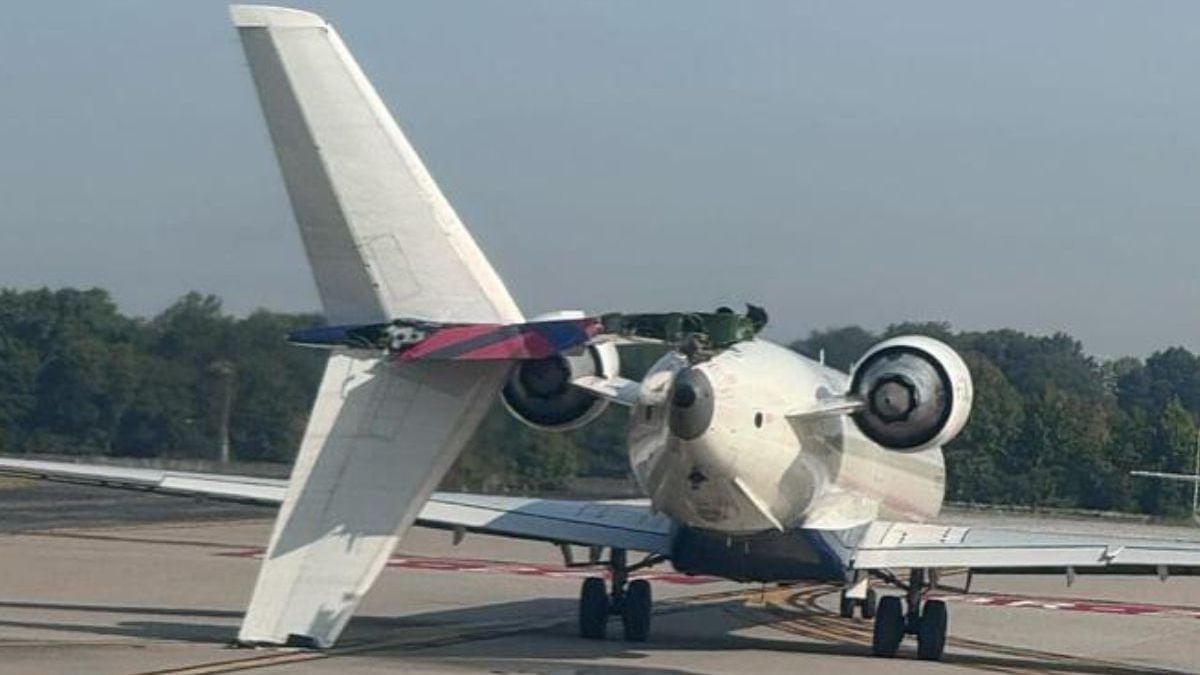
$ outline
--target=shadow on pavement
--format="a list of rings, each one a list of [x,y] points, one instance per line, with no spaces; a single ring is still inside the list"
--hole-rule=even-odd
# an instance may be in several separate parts
[[[617,666],[587,663],[599,659],[639,662],[658,652],[708,652],[748,650],[872,659],[869,647],[860,644],[737,635],[734,631],[773,624],[778,618],[746,611],[738,599],[655,615],[653,638],[644,644],[620,641],[620,622],[615,620],[609,626],[610,640],[583,640],[575,634],[575,602],[564,598],[512,602],[395,617],[365,616],[353,618],[340,645],[357,658],[429,659],[431,663],[519,670],[530,666],[544,672],[615,674],[633,671],[664,673],[680,672],[631,664]],[[126,620],[115,623],[72,621],[0,620],[0,625],[76,633],[153,640],[224,644],[234,641],[241,612],[206,609],[116,606],[0,601],[0,609],[164,617],[196,617],[196,622]],[[1102,663],[1045,652],[1021,655],[947,652],[946,664],[986,670],[1020,669],[1054,673],[1088,673],[1096,675],[1128,675],[1184,672],[1139,666]],[[442,628],[449,629],[426,641],[415,631]],[[898,660],[915,660],[915,649],[906,643]],[[226,619],[224,623],[210,623],[203,619]]]

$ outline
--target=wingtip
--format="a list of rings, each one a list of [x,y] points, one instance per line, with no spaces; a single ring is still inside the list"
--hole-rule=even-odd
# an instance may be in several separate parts
[[[262,5],[231,5],[229,9],[231,18],[235,26],[239,28],[264,27],[320,27],[328,25],[325,19],[315,13],[291,8]]]

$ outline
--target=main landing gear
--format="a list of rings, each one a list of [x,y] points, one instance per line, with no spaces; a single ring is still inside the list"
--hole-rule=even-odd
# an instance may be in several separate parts
[[[915,635],[918,643],[918,658],[925,660],[941,660],[944,651],[948,624],[948,613],[944,602],[940,600],[922,600],[925,591],[928,587],[925,570],[916,569],[911,572],[905,599],[907,610],[902,609],[901,599],[896,596],[886,596],[880,599],[875,618],[872,647],[874,655],[884,657],[895,657],[904,635]]]
[[[860,614],[863,619],[871,619],[875,617],[878,602],[876,593],[874,589],[867,587],[865,598],[857,598],[849,597],[848,590],[842,590],[839,603],[839,613],[842,618],[850,619],[854,617],[856,609],[859,610]]]
[[[643,579],[628,580],[630,572],[655,564],[661,560],[653,557],[631,566],[627,562],[627,555],[625,549],[611,549],[608,565],[611,579],[611,592],[607,589],[605,579],[601,577],[590,577],[584,580],[581,588],[579,608],[579,627],[582,638],[603,639],[607,637],[608,618],[613,615],[621,616],[626,641],[644,642],[649,636],[652,605],[651,588],[649,582]]]

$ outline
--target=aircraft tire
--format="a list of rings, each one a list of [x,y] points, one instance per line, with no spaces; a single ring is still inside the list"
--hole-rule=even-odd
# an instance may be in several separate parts
[[[873,655],[880,657],[890,658],[895,657],[904,634],[904,618],[900,598],[896,596],[888,595],[880,598],[874,622],[872,648]]]
[[[579,627],[581,637],[589,639],[606,639],[607,627],[610,605],[605,580],[599,577],[589,577],[584,580],[581,589],[579,608]]]
[[[839,615],[843,618],[849,619],[853,618],[856,602],[854,599],[847,597],[847,593],[844,589],[840,594],[839,609]]]
[[[864,619],[873,619],[876,615],[878,599],[874,589],[868,588],[867,595],[861,606],[861,614]]]
[[[625,641],[642,642],[647,640],[650,628],[652,601],[651,587],[648,581],[642,579],[638,579],[629,583],[624,599],[622,615]]]
[[[948,613],[944,602],[940,600],[930,600],[925,602],[921,615],[917,633],[918,647],[918,659],[936,661],[941,660],[945,647],[948,624]]]

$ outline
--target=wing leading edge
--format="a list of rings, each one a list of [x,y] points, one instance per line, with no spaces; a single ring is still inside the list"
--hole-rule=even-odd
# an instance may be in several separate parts
[[[1142,567],[1200,568],[1200,542],[1182,539],[1115,537],[1017,529],[879,521],[853,530],[822,531],[823,538],[852,569],[954,568],[991,569]],[[428,528],[452,529],[556,543],[616,547],[667,555],[671,553],[672,525],[667,517],[652,512],[645,500],[585,501],[522,498],[435,492],[420,510],[414,524]],[[216,500],[276,506],[283,501],[288,481],[278,479],[0,458],[0,474],[184,496],[201,496]]]
[[[878,521],[867,526],[843,531],[824,531],[825,540],[855,569],[948,568],[1000,569],[1129,566],[1171,566],[1200,568],[1200,542],[1182,539],[1102,536],[1003,528]],[[653,513],[645,500],[585,501],[522,498],[435,492],[419,511],[415,524],[425,527],[455,529],[558,543],[617,547],[669,555],[672,526],[668,517]],[[0,458],[0,474],[183,496],[201,496],[217,500],[279,506],[287,488],[287,480],[6,458]]]
[[[622,548],[665,555],[670,553],[671,521],[664,516],[652,513],[646,500],[579,501],[435,492],[421,508],[415,520],[417,526],[465,531],[555,543]],[[276,507],[282,504],[289,482],[281,479],[31,460],[0,457],[0,474],[61,482],[178,496],[203,497],[220,501]]]

